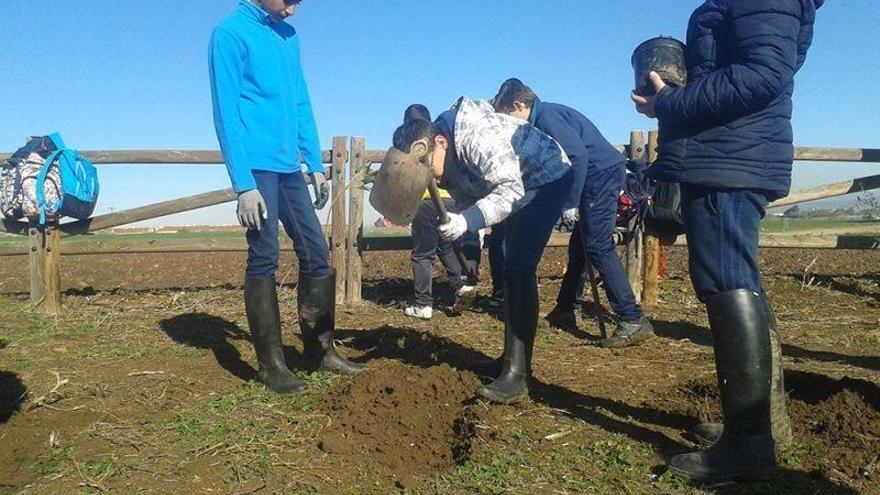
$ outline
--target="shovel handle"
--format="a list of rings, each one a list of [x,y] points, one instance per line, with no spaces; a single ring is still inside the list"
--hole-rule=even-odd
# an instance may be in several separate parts
[[[449,222],[448,212],[442,199],[437,185],[436,180],[432,179],[429,183],[428,190],[435,208],[438,213],[440,223],[444,224]],[[475,278],[471,272],[468,262],[464,255],[454,242],[452,244],[453,250],[461,266],[463,272],[468,278],[472,280]]]

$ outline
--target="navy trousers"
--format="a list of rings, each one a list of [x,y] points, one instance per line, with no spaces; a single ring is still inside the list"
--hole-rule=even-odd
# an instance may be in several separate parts
[[[252,171],[258,188],[266,204],[268,217],[260,231],[248,230],[246,237],[249,245],[246,274],[249,277],[262,278],[274,278],[278,267],[279,251],[279,220],[292,241],[299,265],[299,272],[308,276],[322,278],[332,274],[329,262],[329,250],[306,183],[300,172],[286,174],[263,171]]]
[[[759,294],[763,293],[757,258],[760,223],[764,216],[768,202],[767,193],[755,190],[720,190],[682,183],[681,187],[683,216],[688,244],[690,274],[697,297],[704,302],[716,294],[745,288]]]
[[[565,192],[570,189],[571,171],[562,178],[535,190],[535,197],[524,207],[510,216],[503,222],[504,238],[503,251],[504,255],[503,274],[520,273],[534,275],[554,226],[559,219],[566,199]]]
[[[496,297],[503,298],[503,293],[504,253],[504,222],[492,226],[491,234],[487,238],[488,256],[492,285],[492,294]]]
[[[569,260],[558,298],[557,303],[560,309],[569,310],[574,308],[583,290],[583,276],[585,264],[584,251],[589,255],[593,265],[601,276],[610,305],[617,316],[623,321],[638,321],[643,315],[642,309],[636,301],[626,273],[617,255],[612,236],[615,228],[618,198],[626,180],[626,169],[621,166],[598,171],[590,170],[587,174],[587,181],[584,186],[579,209],[580,219],[579,223],[581,238],[572,233],[569,249]]]

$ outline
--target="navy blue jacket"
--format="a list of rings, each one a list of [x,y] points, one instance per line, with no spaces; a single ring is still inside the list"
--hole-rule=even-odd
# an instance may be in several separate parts
[[[659,160],[648,172],[652,177],[672,182],[682,182],[722,189],[746,188],[765,191],[773,199],[786,196],[790,190],[793,153],[791,119],[794,75],[802,65],[812,41],[816,10],[825,0],[708,0],[691,16],[687,36],[688,84],[681,88],[666,88],[657,96],[656,109],[660,130]]]
[[[616,167],[625,167],[626,159],[617,149],[606,140],[594,124],[585,116],[576,110],[563,105],[543,102],[536,98],[532,106],[530,117],[530,123],[553,138],[559,143],[571,162],[574,177],[570,194],[565,206],[566,209],[578,207],[583,188],[590,173]]]

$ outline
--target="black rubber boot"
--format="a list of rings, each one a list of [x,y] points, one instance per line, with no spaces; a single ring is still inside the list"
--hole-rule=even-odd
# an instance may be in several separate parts
[[[543,323],[547,326],[551,328],[572,332],[576,332],[580,329],[582,321],[581,322],[580,311],[576,311],[574,308],[566,309],[557,304],[543,319]]]
[[[526,398],[528,394],[528,383],[531,373],[531,358],[538,321],[538,303],[537,280],[534,274],[507,274],[505,278],[506,315],[505,320],[505,337],[502,369],[495,381],[478,389],[478,395],[495,402],[508,404]]]
[[[335,349],[334,343],[335,321],[335,300],[336,276],[335,272],[328,276],[321,278],[314,278],[301,274],[299,278],[298,291],[298,310],[300,327],[304,345],[304,354],[311,369],[316,370],[330,371],[345,375],[355,375],[360,373],[365,369],[364,365],[353,363],[339,356]]]
[[[767,307],[770,317],[770,335],[772,376],[770,402],[771,406],[771,429],[776,448],[790,445],[793,438],[790,418],[786,406],[787,395],[785,391],[784,380],[784,369],[782,357],[781,340],[775,315],[765,294],[762,298]],[[699,423],[690,432],[690,437],[703,447],[711,446],[720,438],[724,428],[722,423]]]
[[[760,296],[748,290],[736,290],[715,295],[706,302],[713,336],[716,368],[725,427],[721,436],[715,444],[703,451],[675,456],[670,460],[669,468],[675,474],[699,481],[715,482],[760,480],[771,477],[775,471],[775,452],[770,423],[770,384],[772,375],[769,331],[770,315],[767,307]]]
[[[277,298],[275,280],[270,278],[258,278],[246,277],[244,291],[246,312],[251,334],[259,365],[258,378],[271,390],[280,394],[295,394],[304,392],[308,386],[305,382],[296,378],[288,368],[284,358],[282,345],[280,315]]]
[[[504,359],[503,355],[494,359],[482,360],[471,363],[470,368],[477,375],[490,378],[499,376],[503,368]]]

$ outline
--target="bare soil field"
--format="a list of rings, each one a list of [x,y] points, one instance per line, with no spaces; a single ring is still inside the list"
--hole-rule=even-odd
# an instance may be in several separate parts
[[[654,321],[659,336],[638,347],[607,351],[591,344],[599,333],[589,304],[580,331],[569,333],[542,327],[536,345],[531,400],[506,407],[475,399],[474,391],[484,378],[469,371],[470,362],[500,353],[503,323],[480,299],[474,311],[455,316],[438,310],[430,322],[408,319],[400,309],[412,290],[407,252],[378,252],[366,254],[364,304],[337,310],[339,352],[371,367],[356,379],[301,371],[311,390],[300,397],[278,397],[259,385],[241,295],[243,253],[70,256],[63,257],[64,314],[56,319],[32,313],[27,306],[27,263],[21,256],[0,259],[0,494],[180,493],[199,494],[399,493],[674,494],[880,494],[880,251],[762,250],[764,280],[780,322],[796,443],[779,452],[779,478],[755,484],[693,485],[672,477],[663,469],[667,457],[694,447],[681,433],[699,420],[719,418],[710,333],[702,305],[696,300],[687,278],[685,249],[672,248]],[[296,316],[296,267],[289,252],[279,273],[286,351],[292,368],[302,363]],[[546,251],[540,270],[541,312],[548,312],[556,299],[566,251],[555,247]],[[487,267],[483,267],[482,294],[489,294]],[[448,299],[447,285],[440,280],[436,291]]]

